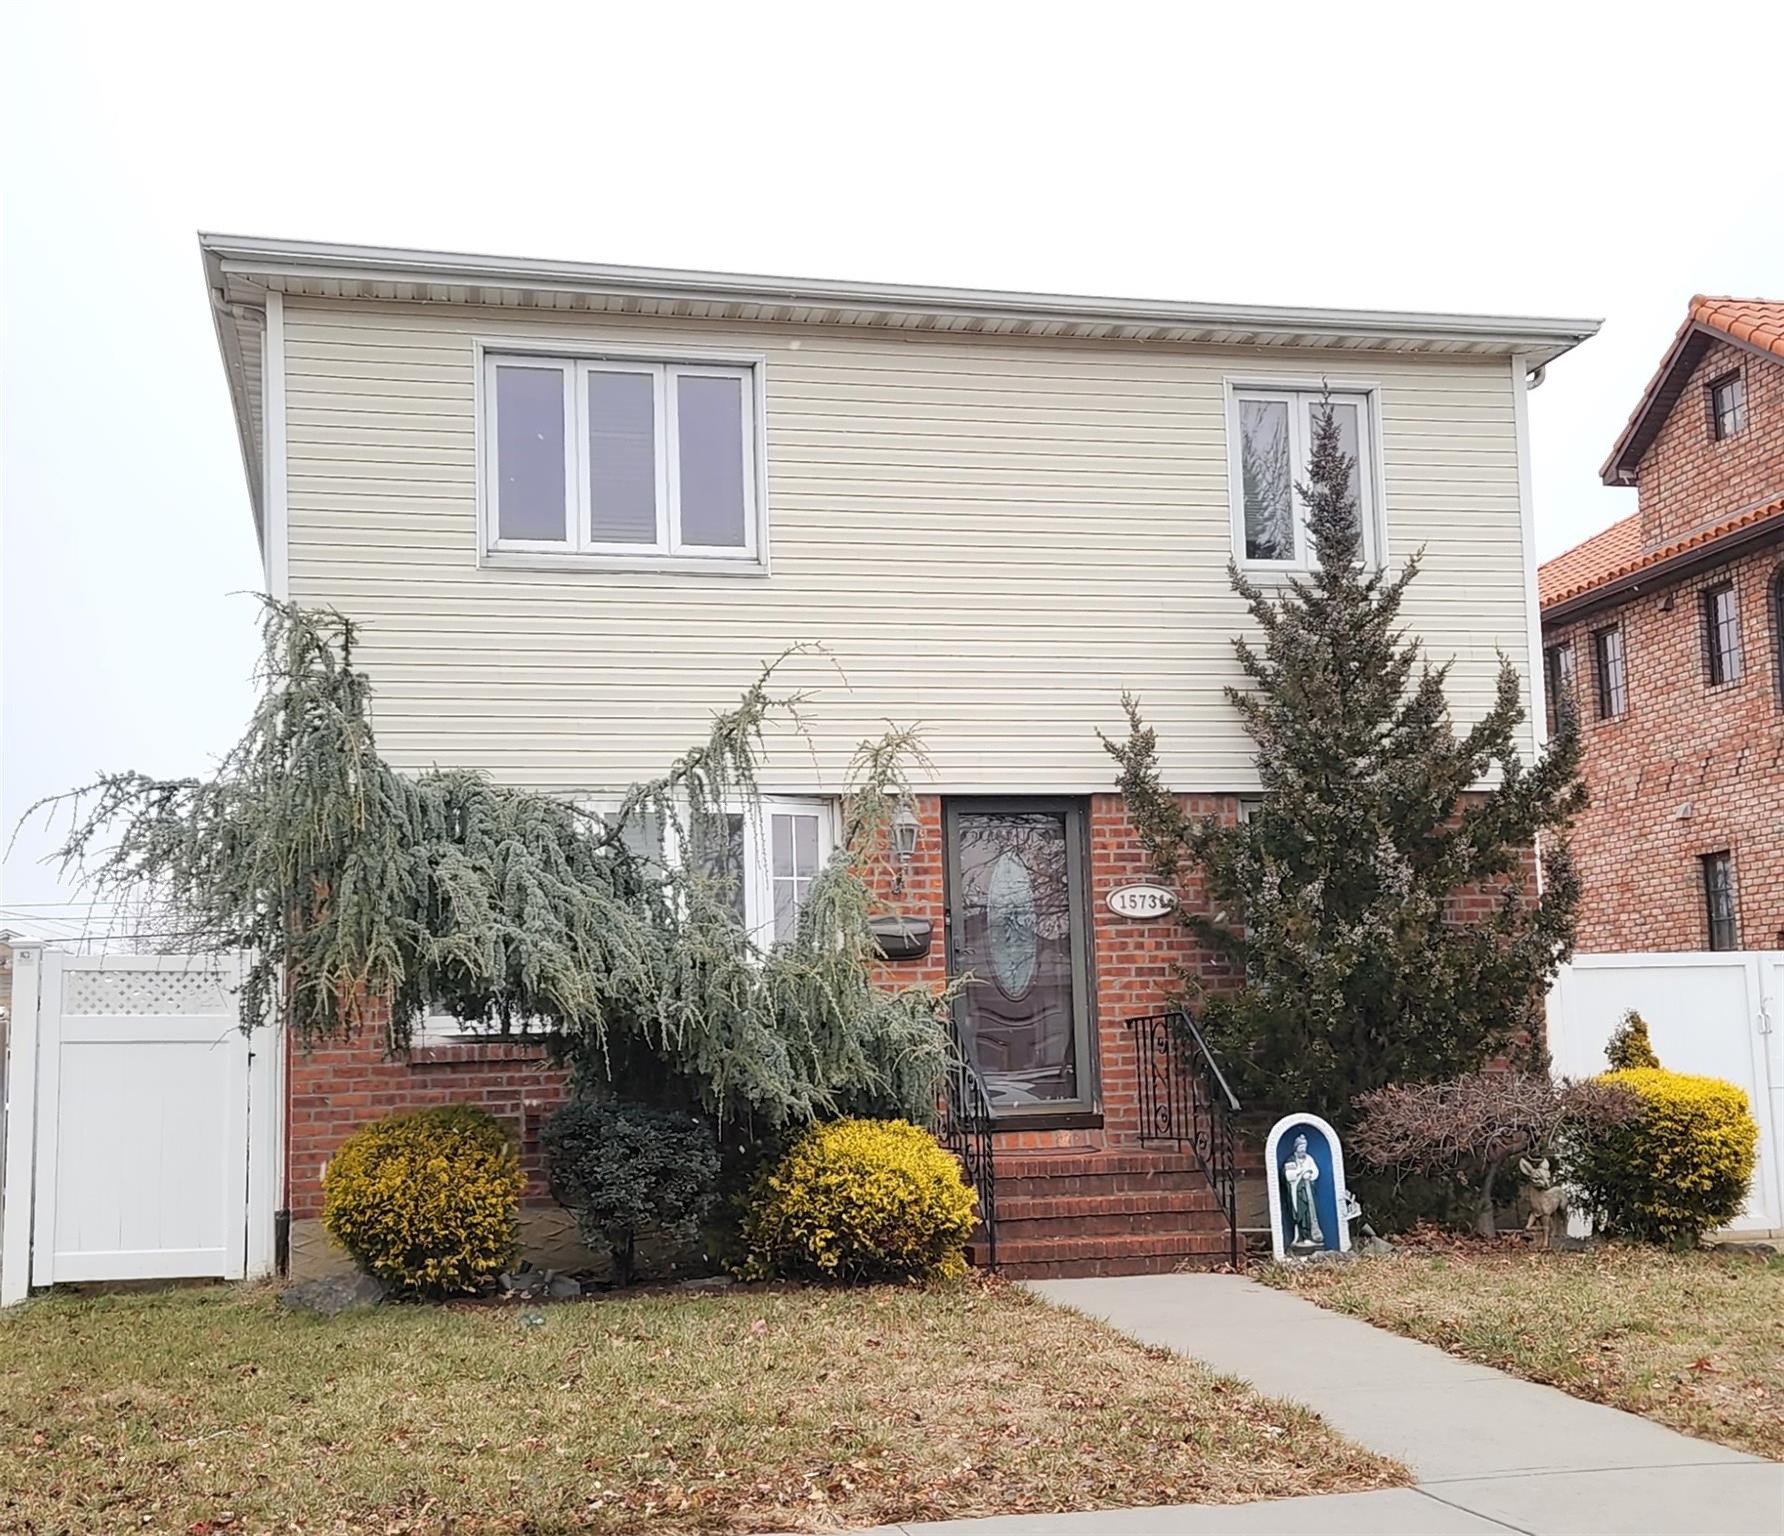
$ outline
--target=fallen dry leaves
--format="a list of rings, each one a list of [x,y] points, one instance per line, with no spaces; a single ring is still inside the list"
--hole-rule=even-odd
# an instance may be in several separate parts
[[[759,1291],[556,1304],[520,1316],[510,1309],[393,1307],[327,1321],[279,1314],[264,1291],[223,1290],[39,1301],[0,1318],[0,1528],[69,1533],[119,1529],[212,1536],[267,1532],[461,1533],[816,1531],[926,1518],[1183,1502],[1225,1502],[1403,1483],[1405,1470],[1337,1438],[1315,1416],[999,1284],[976,1279],[945,1287]]]

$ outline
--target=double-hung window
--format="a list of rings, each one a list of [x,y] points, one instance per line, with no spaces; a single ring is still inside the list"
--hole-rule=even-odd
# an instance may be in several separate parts
[[[1621,716],[1627,708],[1627,678],[1623,636],[1620,626],[1612,626],[1593,633],[1593,644],[1596,678],[1597,714],[1599,719],[1611,719]]]
[[[689,826],[691,868],[718,884],[742,924],[763,948],[795,938],[800,914],[817,876],[834,852],[836,844],[834,804],[828,800],[767,796],[748,811],[735,808],[704,813]]]
[[[1228,442],[1234,542],[1242,566],[1260,569],[1308,570],[1315,561],[1308,528],[1308,508],[1296,488],[1309,483],[1314,442],[1321,411],[1330,404],[1342,451],[1351,459],[1350,489],[1361,525],[1363,561],[1370,567],[1381,563],[1381,537],[1372,392],[1277,387],[1260,384],[1230,386],[1228,397]]]
[[[1738,371],[1715,380],[1709,387],[1712,436],[1718,440],[1725,440],[1741,432],[1746,424],[1746,406],[1743,375]]]
[[[1556,728],[1564,700],[1577,711],[1577,663],[1573,642],[1567,641],[1549,647],[1544,651],[1546,701],[1548,725],[1552,733]]]
[[[1738,942],[1731,856],[1727,850],[1702,856],[1700,860],[1707,922],[1708,948],[1723,951],[1737,949]]]
[[[1710,687],[1738,681],[1744,673],[1736,589],[1732,583],[1724,582],[1708,589],[1701,595],[1708,680]]]
[[[486,553],[497,558],[563,557],[583,564],[657,568],[762,569],[763,555],[756,372],[752,365],[622,359],[571,359],[490,352],[484,355],[482,463]]]

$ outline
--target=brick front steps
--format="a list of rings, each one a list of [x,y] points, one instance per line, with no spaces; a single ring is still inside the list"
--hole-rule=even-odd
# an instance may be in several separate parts
[[[999,1156],[996,1163],[997,1255],[1000,1272],[1013,1279],[1156,1273],[1217,1266],[1229,1258],[1226,1222],[1199,1167],[1187,1155],[1134,1149],[1101,1153],[1029,1153]],[[969,1245],[969,1257],[976,1265],[988,1262],[988,1250],[982,1236]]]

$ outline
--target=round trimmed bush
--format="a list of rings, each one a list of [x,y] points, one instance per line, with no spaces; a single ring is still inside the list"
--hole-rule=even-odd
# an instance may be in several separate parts
[[[567,1103],[545,1124],[542,1134],[552,1192],[575,1215],[585,1244],[610,1251],[616,1279],[624,1286],[633,1278],[639,1235],[655,1231],[680,1246],[692,1243],[715,1197],[720,1169],[719,1149],[713,1131],[692,1114],[628,1101],[577,1101]]]
[[[1622,1086],[1638,1096],[1640,1111],[1621,1123],[1594,1127],[1576,1137],[1567,1160],[1567,1176],[1582,1189],[1596,1221],[1610,1232],[1654,1243],[1685,1244],[1731,1220],[1743,1207],[1754,1167],[1758,1130],[1743,1090],[1726,1081],[1649,1067],[1611,1071],[1595,1081]]]
[[[329,1162],[324,1177],[323,1225],[367,1272],[401,1292],[432,1296],[473,1291],[513,1264],[517,1245],[518,1206],[525,1182],[513,1144],[499,1121],[472,1106],[443,1106],[373,1121],[347,1139]]]
[[[955,1276],[965,1271],[965,1244],[975,1224],[975,1197],[962,1178],[959,1163],[926,1131],[905,1121],[847,1119],[814,1126],[755,1184],[743,1226],[751,1276],[866,1281]]]

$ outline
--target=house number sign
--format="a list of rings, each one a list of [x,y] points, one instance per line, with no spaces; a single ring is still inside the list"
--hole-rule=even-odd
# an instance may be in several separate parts
[[[1157,918],[1168,914],[1176,908],[1178,901],[1174,891],[1161,885],[1149,883],[1137,883],[1119,887],[1108,894],[1107,903],[1112,912],[1124,918],[1139,919]]]

